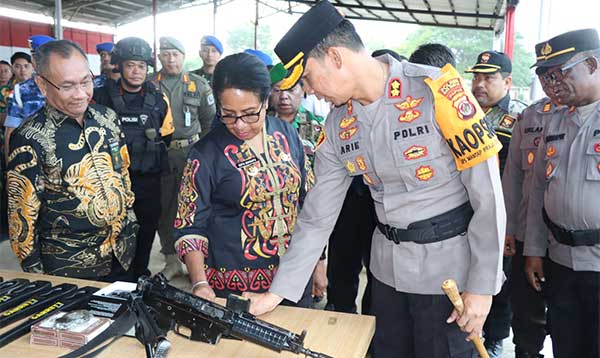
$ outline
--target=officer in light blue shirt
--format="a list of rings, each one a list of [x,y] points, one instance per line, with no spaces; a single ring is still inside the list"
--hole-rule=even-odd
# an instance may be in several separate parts
[[[34,81],[35,74],[31,78],[23,82],[16,84],[12,92],[9,96],[7,103],[6,111],[7,115],[4,124],[5,128],[5,153],[8,153],[9,142],[12,131],[20,126],[23,121],[35,113],[45,105],[45,99]],[[29,42],[32,55],[32,63],[35,69],[35,61],[33,57],[35,50],[40,46],[50,41],[56,40],[48,35],[34,35],[29,38]]]

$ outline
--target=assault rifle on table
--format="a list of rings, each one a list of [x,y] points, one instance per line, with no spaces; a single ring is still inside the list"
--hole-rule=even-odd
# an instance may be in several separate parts
[[[159,326],[165,329],[173,329],[176,333],[192,340],[200,341],[212,344],[217,344],[221,337],[227,337],[250,341],[254,343],[278,352],[288,351],[314,358],[332,358],[328,355],[312,351],[303,346],[306,330],[299,335],[282,328],[261,320],[248,312],[249,301],[230,295],[227,301],[227,307],[212,302],[178,289],[170,285],[161,273],[151,278],[141,278],[138,282],[138,291],[142,294],[144,303],[153,309]],[[182,331],[190,331],[189,335],[185,335]]]
[[[0,348],[30,332],[31,326],[35,324],[57,312],[74,310],[84,308],[92,294],[98,290],[98,288],[86,286],[66,294],[63,296],[50,301],[43,305],[42,308],[32,315],[24,322],[6,332],[0,336]]]

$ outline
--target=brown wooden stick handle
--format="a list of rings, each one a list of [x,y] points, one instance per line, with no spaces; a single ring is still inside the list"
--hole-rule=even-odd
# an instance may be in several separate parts
[[[449,279],[444,281],[442,285],[442,289],[449,299],[458,313],[462,314],[464,310],[464,304],[456,283],[453,279]],[[475,337],[472,341],[477,351],[481,358],[489,358],[487,351],[483,345],[482,341],[479,337]]]

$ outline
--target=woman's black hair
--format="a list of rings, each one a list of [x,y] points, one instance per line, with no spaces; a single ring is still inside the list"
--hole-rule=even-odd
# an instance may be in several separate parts
[[[220,97],[225,89],[238,89],[252,92],[257,95],[261,102],[266,101],[269,95],[271,87],[271,82],[270,75],[264,63],[255,56],[244,53],[237,53],[226,57],[219,61],[216,66],[213,77],[213,90],[218,106]]]

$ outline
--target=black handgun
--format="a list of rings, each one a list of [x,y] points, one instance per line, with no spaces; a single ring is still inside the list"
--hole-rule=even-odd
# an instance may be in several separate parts
[[[0,283],[0,296],[4,295],[7,292],[12,289],[23,285],[29,283],[29,280],[20,278],[16,278],[18,279],[15,279]]]
[[[0,348],[28,333],[30,332],[31,326],[57,312],[74,310],[84,308],[93,293],[97,291],[98,288],[86,286],[64,296],[54,301],[47,305],[42,309],[32,315],[24,322],[1,335],[0,336]]]
[[[200,341],[212,344],[217,344],[221,337],[231,337],[252,342],[278,352],[288,351],[314,358],[332,358],[325,354],[311,351],[303,346],[306,330],[299,335],[282,328],[258,319],[247,311],[247,304],[244,308],[231,296],[226,307],[193,295],[169,285],[167,281],[162,274],[158,274],[151,278],[141,278],[138,282],[138,291],[142,294],[144,302],[153,309],[159,326],[164,329],[174,329],[176,333],[192,340]],[[183,334],[187,327],[188,335]]]
[[[14,307],[5,311],[0,314],[0,329],[10,324],[35,312],[47,304],[75,291],[78,287],[73,284],[63,283],[33,296]]]
[[[2,296],[0,296],[0,312],[13,307],[23,302],[33,296],[39,293],[49,290],[51,286],[51,283],[47,281],[35,281],[28,284],[18,287],[12,289],[7,292]]]

